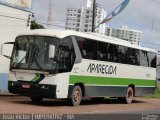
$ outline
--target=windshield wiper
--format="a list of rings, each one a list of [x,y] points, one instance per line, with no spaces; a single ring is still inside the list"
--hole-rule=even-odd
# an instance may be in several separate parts
[[[27,56],[25,56],[16,64],[15,68],[19,67],[19,66],[25,58]]]
[[[38,47],[35,43],[35,40],[32,46],[32,48],[30,52],[31,52],[30,55],[31,53],[30,58],[28,68],[29,69],[33,63],[34,61],[37,66],[38,67],[43,71],[45,70],[41,67],[41,66],[39,62],[37,61],[39,52],[39,48]]]

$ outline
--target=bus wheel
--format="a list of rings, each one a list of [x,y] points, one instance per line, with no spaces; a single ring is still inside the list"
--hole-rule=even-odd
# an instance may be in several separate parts
[[[82,97],[82,90],[80,86],[78,85],[76,85],[73,90],[71,96],[70,104],[73,106],[77,106],[81,103]]]
[[[41,103],[43,99],[42,97],[31,97],[32,102],[36,104]]]
[[[131,104],[132,103],[134,94],[133,89],[132,87],[128,87],[127,92],[125,98],[125,99],[126,104]]]

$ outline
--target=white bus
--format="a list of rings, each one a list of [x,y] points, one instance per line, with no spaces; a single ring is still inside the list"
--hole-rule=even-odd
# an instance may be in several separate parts
[[[31,97],[32,102],[40,102],[44,98],[66,99],[74,106],[78,106],[81,102],[82,98],[95,98],[114,97],[123,99],[127,104],[132,102],[134,96],[141,96],[154,93],[155,88],[156,72],[156,51],[151,49],[133,45],[126,41],[115,38],[110,37],[101,35],[94,33],[84,33],[66,30],[50,30],[45,29],[41,30],[32,30],[23,34],[20,34],[16,39],[14,43],[5,43],[8,44],[14,44],[13,51],[11,57],[9,78],[8,87],[10,93],[12,93]]]

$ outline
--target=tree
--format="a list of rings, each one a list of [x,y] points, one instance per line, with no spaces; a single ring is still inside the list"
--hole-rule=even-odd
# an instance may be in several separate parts
[[[39,24],[34,20],[32,21],[31,22],[31,29],[45,29],[45,27],[43,25]]]

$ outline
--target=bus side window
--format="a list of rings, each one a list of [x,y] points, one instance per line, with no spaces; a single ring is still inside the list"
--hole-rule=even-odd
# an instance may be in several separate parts
[[[107,61],[108,60],[107,55],[107,48],[108,44],[106,43],[100,42],[96,43],[99,44],[96,46],[98,46],[97,50],[98,48],[97,53],[97,60]]]
[[[140,65],[140,51],[136,49],[130,48],[128,48],[128,61],[127,59],[128,63],[128,64],[135,65]]]
[[[149,59],[150,63],[150,67],[156,68],[156,62],[157,58],[156,57],[156,53],[154,53],[150,52],[150,61]]]
[[[64,69],[68,70],[66,71],[71,71],[72,68],[75,60],[75,55],[74,48],[72,42],[71,37],[67,37],[62,40],[61,41],[60,45],[62,46],[61,51],[62,55],[61,53],[62,57],[61,55],[62,63],[59,64],[62,65],[63,65]]]
[[[107,51],[107,57],[109,62],[113,62],[113,44],[108,44],[107,48],[108,50],[107,49],[108,53]]]
[[[113,45],[113,62],[118,62],[118,45]]]
[[[119,45],[120,46],[117,46],[118,53],[117,60],[118,58],[118,63],[122,63],[127,64],[127,47]]]
[[[88,39],[86,38],[76,37],[79,48],[81,52],[83,58],[90,59],[91,59],[95,60],[97,56],[97,42],[93,40]]]
[[[86,57],[84,58],[91,59],[95,60],[97,56],[96,53],[97,55],[97,42],[95,41],[86,39],[84,43],[85,45],[84,44],[85,48],[84,48],[86,51]]]
[[[85,43],[84,45],[85,39],[80,37],[76,37],[77,42],[80,50],[83,58],[86,58],[87,53],[86,52]]]
[[[143,66],[149,67],[150,66],[149,57],[149,52],[141,50],[140,51],[140,65]]]

